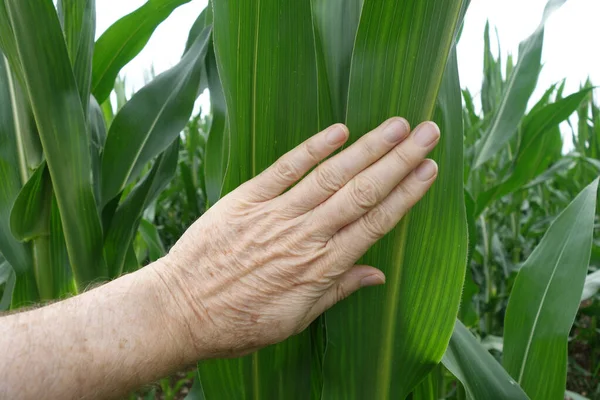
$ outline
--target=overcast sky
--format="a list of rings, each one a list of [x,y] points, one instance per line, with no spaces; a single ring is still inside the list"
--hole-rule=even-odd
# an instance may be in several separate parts
[[[600,25],[597,20],[600,10],[600,0],[569,0],[547,21],[543,57],[544,66],[533,101],[537,99],[551,84],[567,78],[566,94],[573,93],[589,75],[594,83],[600,84],[600,51],[597,44],[600,39]],[[482,76],[484,26],[487,20],[498,30],[503,54],[517,54],[519,42],[532,33],[539,23],[546,0],[472,0],[458,49],[461,86],[468,87],[475,96],[480,92]],[[145,49],[123,70],[129,90],[138,90],[144,83],[144,72],[154,65],[155,72],[159,73],[177,63],[183,51],[189,29],[200,12],[207,5],[207,0],[193,0],[174,11],[168,19],[158,27]],[[97,3],[97,37],[117,20],[143,4],[146,0],[102,0]],[[206,93],[200,101],[206,103]]]

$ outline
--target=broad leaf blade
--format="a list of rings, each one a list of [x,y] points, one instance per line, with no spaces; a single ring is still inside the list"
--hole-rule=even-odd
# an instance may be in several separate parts
[[[214,44],[219,74],[227,106],[230,150],[229,161],[222,194],[228,193],[269,166],[281,155],[308,137],[316,133],[318,128],[316,66],[310,1],[264,0],[213,1],[214,27]],[[233,360],[217,360],[201,363],[199,367],[204,393],[208,399],[273,399],[280,398],[304,400],[310,398],[310,335],[306,331],[280,344],[266,348],[250,356]]]
[[[450,342],[442,361],[446,368],[459,379],[466,391],[468,400],[527,400],[527,396],[519,386],[493,357],[475,338],[461,322],[457,320]]]
[[[549,228],[542,240],[521,268],[517,278],[508,303],[505,320],[504,366],[532,399],[562,399],[565,391],[567,364],[567,339],[579,305],[590,257],[595,213],[598,179],[586,187],[556,219]]]
[[[203,67],[212,29],[208,26],[196,39],[194,44],[177,65],[159,76],[135,94],[118,113],[110,127],[102,158],[102,204],[105,205],[122,191],[128,183],[132,182],[139,174],[145,165],[169,146],[186,125],[192,112],[194,103],[198,95],[201,72]]]
[[[462,145],[463,132],[461,102],[455,51],[451,47],[463,5],[463,1],[406,1],[365,2],[360,20],[352,63],[348,101],[347,120],[352,142],[390,116],[403,115],[415,126],[424,120],[435,118],[442,130],[441,142],[431,156],[439,163],[439,177],[429,193],[401,222],[398,227],[372,247],[359,262],[380,268],[387,276],[386,285],[358,292],[326,313],[328,346],[325,354],[323,399],[376,399],[405,398],[441,359],[451,335],[458,310],[467,254],[467,230],[464,207]],[[428,42],[426,51],[421,47],[424,41]]]
[[[106,100],[114,86],[115,80],[120,70],[142,50],[158,25],[164,21],[172,12],[176,8],[183,4],[187,3],[191,0],[149,0],[141,7],[121,19],[108,28],[96,42],[93,60],[92,92],[100,104]]]

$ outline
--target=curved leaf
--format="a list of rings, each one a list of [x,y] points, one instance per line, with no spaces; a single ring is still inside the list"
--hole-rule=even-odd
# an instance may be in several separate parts
[[[527,395],[494,358],[475,338],[461,322],[457,320],[450,342],[442,361],[444,365],[456,377],[460,380],[467,394],[467,400],[524,400],[528,399]]]
[[[193,110],[193,106],[199,90],[201,72],[203,68],[212,28],[208,26],[196,39],[195,43],[176,66],[160,75],[134,95],[118,113],[110,126],[102,158],[102,204],[105,205],[122,191],[128,183],[132,182],[139,174],[145,165],[168,147],[184,128]]]
[[[108,98],[112,90],[119,71],[143,49],[154,31],[177,7],[191,0],[148,0],[144,5],[117,21],[103,33],[96,43],[93,59],[92,93],[101,105]]]
[[[358,292],[326,313],[328,346],[325,354],[323,399],[374,399],[405,398],[441,359],[451,335],[458,310],[467,254],[467,238],[463,186],[463,131],[460,92],[455,51],[451,50],[463,5],[461,0],[443,1],[404,0],[400,1],[364,2],[352,61],[346,121],[353,141],[389,117],[397,115],[405,116],[415,126],[424,120],[435,118],[442,129],[441,142],[431,156],[439,163],[439,176],[431,190],[394,230],[372,247],[359,262],[379,267],[387,276],[386,285]]]
[[[50,212],[50,204],[49,200],[52,193],[52,187],[49,174],[45,163],[42,163],[32,176],[23,187],[15,201],[11,211],[10,220],[10,226],[12,234],[20,241],[28,241],[39,236],[47,236],[50,232],[49,224]]]
[[[519,272],[509,299],[505,319],[504,354],[504,366],[532,399],[549,400],[555,399],[562,400],[566,387],[567,357],[567,341],[580,301],[589,262],[593,235],[598,179],[586,187],[556,219],[551,225],[541,241],[523,265]]]

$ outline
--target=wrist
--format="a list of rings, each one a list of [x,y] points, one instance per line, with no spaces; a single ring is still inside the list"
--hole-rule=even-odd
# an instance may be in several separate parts
[[[188,279],[182,276],[179,268],[170,260],[169,256],[165,256],[137,272],[145,274],[144,279],[149,280],[158,320],[163,327],[170,341],[169,345],[175,353],[182,365],[194,363],[202,359],[209,357],[210,349],[201,337],[200,327],[202,319],[194,306],[187,284]]]

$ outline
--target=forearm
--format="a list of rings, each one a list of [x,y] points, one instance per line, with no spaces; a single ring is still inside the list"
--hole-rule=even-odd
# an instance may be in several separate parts
[[[72,298],[41,308],[0,318],[0,352],[2,359],[0,366],[0,398],[46,398],[51,399],[88,398],[112,398],[121,396],[141,385],[159,379],[185,364],[193,361],[186,358],[186,331],[182,329],[177,306],[154,270],[155,264]]]

